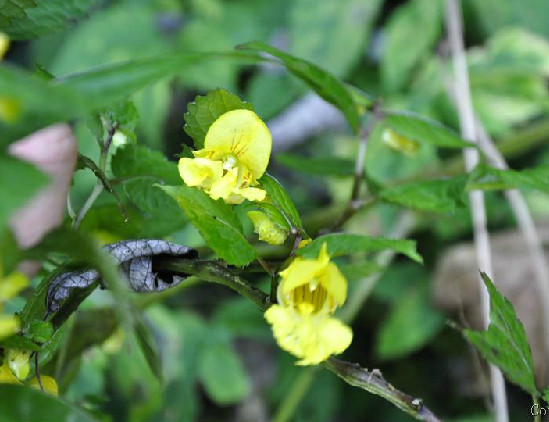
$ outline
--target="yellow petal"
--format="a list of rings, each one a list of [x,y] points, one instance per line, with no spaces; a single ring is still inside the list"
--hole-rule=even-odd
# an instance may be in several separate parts
[[[266,191],[258,188],[250,187],[244,188],[238,189],[234,191],[235,195],[241,196],[249,201],[254,202],[262,202],[266,195]],[[241,203],[241,201],[237,203]]]
[[[5,360],[3,364],[0,367],[0,383],[15,384],[19,384],[21,383],[13,374],[8,365],[7,360]]]
[[[30,365],[29,361],[30,357],[30,352],[16,349],[8,349],[6,359],[10,368],[12,372],[19,380],[23,380],[27,378],[29,374],[30,370]]]
[[[343,305],[347,297],[347,281],[334,262],[329,262],[326,267],[323,274],[319,279],[322,286],[326,289],[327,293],[333,297],[339,306]]]
[[[222,198],[226,201],[230,198],[237,186],[237,181],[238,171],[236,167],[228,172],[222,177],[215,181],[212,185],[208,193],[211,197],[215,200]],[[244,202],[244,197],[239,197],[240,202],[231,202],[236,204]]]
[[[17,332],[19,328],[19,320],[15,316],[9,315],[0,315],[0,339],[7,337]]]
[[[260,211],[249,211],[247,214],[253,224],[255,232],[259,235],[259,239],[273,245],[283,244],[287,236],[287,231],[281,228],[264,213]]]
[[[316,276],[316,274],[322,271],[326,264],[323,263],[317,260],[307,260],[300,258],[296,258],[292,262],[284,271],[280,272],[280,276],[282,277],[282,281],[279,287],[282,291],[283,295],[290,293],[295,288],[312,281]]]
[[[58,396],[58,386],[54,378],[49,376],[41,375],[40,380],[43,389],[45,393],[55,396]],[[28,385],[33,388],[40,389],[40,385],[37,378],[35,377],[28,382]]]
[[[8,35],[2,32],[0,32],[0,62],[7,51],[9,47],[9,43],[10,43]]]
[[[205,158],[181,158],[179,161],[178,167],[180,175],[187,186],[197,186],[205,189],[209,189],[213,183],[221,178],[223,173],[222,163],[219,161],[215,161]]]
[[[383,131],[382,139],[384,143],[394,150],[406,155],[411,156],[415,156],[419,148],[418,142],[414,140],[401,135],[389,128],[388,128]]]
[[[255,180],[259,179],[265,172],[268,164],[272,146],[272,138],[269,130],[263,121],[253,112],[249,110],[240,109],[227,112],[220,116],[210,127],[205,137],[205,142],[204,146],[206,150],[229,155],[234,155],[238,160],[242,164],[250,170]]]
[[[5,97],[0,96],[0,120],[9,123],[14,122],[19,116],[21,107],[19,101],[11,98]]]
[[[18,271],[14,271],[7,277],[0,279],[0,302],[3,302],[17,295],[17,293],[28,285],[28,280],[26,276],[22,273]]]

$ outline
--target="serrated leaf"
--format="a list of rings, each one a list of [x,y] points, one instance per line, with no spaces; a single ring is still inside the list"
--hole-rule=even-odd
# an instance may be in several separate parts
[[[510,301],[501,295],[487,275],[481,272],[481,276],[490,296],[490,323],[487,331],[481,331],[463,330],[463,334],[483,355],[490,363],[499,367],[511,382],[519,386],[531,395],[536,397],[540,395],[535,383],[533,361],[530,348],[523,325],[518,318]]]
[[[259,181],[261,185],[266,191],[269,199],[283,214],[287,220],[291,223],[291,225],[304,232],[303,224],[295,205],[282,186],[275,178],[266,173]]]
[[[29,39],[64,29],[68,24],[86,16],[87,12],[94,6],[98,4],[99,0],[32,0],[18,1],[8,0],[7,5],[23,4],[26,9],[19,7],[23,13],[10,17],[6,16],[6,5],[2,5],[2,10],[0,13],[0,20],[2,16],[6,17],[9,22],[5,27],[3,23],[1,30],[15,39]]]
[[[468,182],[468,189],[511,189],[518,188],[535,189],[549,193],[549,167],[541,167],[517,171],[515,170],[505,170],[493,168],[485,165],[481,165],[476,167],[471,175],[472,180]]]
[[[379,198],[388,202],[423,211],[445,213],[453,213],[459,208],[465,206],[465,191],[466,177],[457,177],[457,178],[445,180],[433,180],[410,183],[382,190],[379,194]]]
[[[419,142],[430,143],[438,147],[455,148],[462,148],[474,146],[474,145],[462,139],[458,134],[438,123],[415,114],[407,112],[401,112],[389,111],[383,123],[403,136]]]
[[[108,109],[103,114],[103,116],[110,128],[116,127],[117,131],[121,132],[131,140],[135,142],[136,138],[135,130],[139,119],[138,112],[133,102],[129,101],[125,101],[115,105]]]
[[[235,95],[223,89],[217,89],[209,92],[206,96],[196,96],[194,101],[188,104],[187,112],[184,115],[185,124],[183,129],[193,140],[196,149],[203,149],[205,136],[209,128],[214,121],[223,114],[229,111],[237,109],[244,109],[253,110],[251,104],[243,101]]]
[[[275,160],[279,163],[293,170],[308,174],[323,176],[354,176],[355,164],[354,160],[336,157],[306,157],[289,154],[277,154]]]
[[[344,84],[328,72],[312,63],[308,61],[298,58],[269,45],[259,41],[255,41],[238,46],[238,49],[265,52],[279,59],[284,66],[293,74],[304,82],[321,97],[341,110],[353,130],[357,133],[359,126],[359,116],[356,104],[351,93]]]
[[[427,289],[416,289],[404,297],[400,297],[394,308],[391,312],[388,317],[383,320],[377,339],[376,346],[376,351],[379,357],[383,359],[394,359],[413,352],[417,350],[424,345],[437,334],[444,324],[444,319],[442,315],[431,307],[429,301],[429,297]]]
[[[417,262],[422,263],[423,259],[416,251],[416,242],[412,240],[402,239],[391,239],[379,237],[372,237],[363,235],[353,234],[334,233],[318,237],[309,244],[297,250],[296,254],[308,258],[317,258],[323,244],[326,243],[329,255],[333,257],[361,252],[376,252],[387,249],[396,251],[405,255]]]
[[[242,228],[238,219],[231,206],[220,200],[215,201],[202,191],[196,188],[182,185],[180,186],[161,186],[163,190],[176,200],[187,216],[199,231],[210,248],[221,258],[231,265],[245,266],[257,257],[257,253],[243,235]]]
[[[24,206],[40,189],[47,185],[49,178],[35,167],[28,163],[6,154],[0,153],[0,231],[4,228],[12,213]]]
[[[216,335],[210,329],[210,340],[204,349],[199,362],[199,378],[203,384],[206,391],[213,401],[219,404],[225,405],[238,402],[245,398],[249,393],[251,389],[250,381],[238,356],[234,350],[227,335],[223,331]]]

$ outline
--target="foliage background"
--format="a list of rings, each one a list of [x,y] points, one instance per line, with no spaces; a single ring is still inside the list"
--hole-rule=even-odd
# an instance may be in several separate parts
[[[26,9],[26,17],[13,18],[6,5],[24,3],[7,0],[0,8],[0,25],[15,37],[34,39],[13,42],[6,62],[57,77],[120,61],[190,51],[228,51],[249,40],[262,40],[316,63],[393,108],[412,110],[458,129],[457,115],[445,88],[449,65],[444,36],[443,3],[436,0],[385,1],[381,0],[216,0],[36,1],[39,7]],[[64,398],[100,420],[162,421],[274,420],[408,420],[406,415],[382,400],[344,384],[330,373],[317,371],[309,389],[294,410],[288,402],[299,393],[302,368],[296,367],[292,358],[277,348],[260,312],[221,286],[198,285],[157,298],[142,298],[144,321],[154,335],[162,362],[162,378],[154,375],[138,345],[122,344],[122,333],[116,329],[112,298],[107,292],[94,292],[64,331],[65,356],[47,369],[57,377]],[[259,116],[270,123],[275,137],[275,151],[270,170],[287,188],[311,232],[326,226],[348,198],[357,145],[339,114],[317,119],[310,109],[293,109],[295,124],[285,121],[290,106],[309,95],[306,87],[280,67],[270,64],[242,65],[232,60],[215,59],[172,67],[171,74],[131,95],[131,103],[114,112],[127,120],[122,133],[114,140],[111,170],[117,177],[116,161],[125,159],[123,145],[135,143],[155,149],[173,160],[191,140],[182,130],[184,110],[196,95],[221,86],[252,103]],[[412,235],[426,261],[423,266],[398,258],[384,273],[353,323],[354,343],[345,356],[370,368],[378,367],[393,384],[424,399],[434,410],[452,420],[489,420],[482,396],[455,373],[470,364],[468,347],[459,334],[444,325],[446,315],[430,303],[434,272],[446,248],[472,237],[469,211],[453,204],[441,214],[420,213]],[[491,134],[507,146],[512,168],[520,169],[549,163],[548,139],[548,12],[546,2],[539,0],[465,0],[464,4],[469,66],[476,111]],[[136,180],[120,189],[130,216],[125,222],[112,196],[103,192],[80,226],[107,244],[120,239],[150,237],[161,238],[200,248],[205,244],[174,203],[152,192],[151,183]],[[373,182],[386,183],[416,177],[427,170],[444,175],[459,167],[460,152],[440,150],[423,143],[413,160],[386,148],[377,129],[369,142],[366,169]],[[355,217],[348,225],[350,231],[377,235],[389,231],[397,219],[397,207],[378,205]],[[501,193],[487,194],[490,229],[497,231],[514,226],[512,215]],[[97,180],[88,169],[76,172],[70,195],[74,209],[82,207]],[[80,152],[98,162],[101,153],[87,124],[80,120],[74,126]],[[529,398],[513,386],[509,387],[511,413],[517,420],[528,413]],[[535,216],[547,220],[548,195],[533,190],[525,192]],[[37,109],[47,107],[48,97],[29,91]],[[6,313],[22,309],[24,297],[9,303]],[[29,391],[18,401],[41,400]],[[534,132],[532,143],[523,140],[526,131]],[[44,404],[44,416],[49,419],[53,410]],[[277,250],[265,248],[265,254],[276,256]],[[10,398],[8,413],[16,408]],[[46,275],[47,266],[34,283]],[[157,169],[153,158],[147,164]]]

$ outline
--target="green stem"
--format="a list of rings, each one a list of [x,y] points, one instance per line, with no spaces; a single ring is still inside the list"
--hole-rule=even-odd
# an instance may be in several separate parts
[[[539,402],[538,398],[536,396],[532,396],[533,405],[532,408],[534,412],[533,413],[534,418],[534,422],[541,422],[541,413],[540,409]]]
[[[299,372],[297,379],[292,385],[290,392],[293,394],[286,394],[284,398],[272,420],[274,422],[285,422],[289,420],[295,411],[300,402],[302,397],[307,393],[318,369],[318,366],[308,367]]]

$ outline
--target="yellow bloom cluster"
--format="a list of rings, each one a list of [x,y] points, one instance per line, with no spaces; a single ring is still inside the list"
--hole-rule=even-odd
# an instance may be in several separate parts
[[[237,109],[222,114],[209,128],[205,136],[204,149],[194,151],[195,158],[181,158],[178,165],[180,174],[186,185],[198,187],[203,190],[212,198],[216,200],[222,198],[227,204],[241,204],[245,199],[258,202],[265,199],[266,195],[265,191],[257,187],[257,181],[265,172],[268,164],[272,146],[272,137],[265,123],[252,111],[243,109]]]
[[[20,290],[27,286],[28,282],[26,276],[21,273],[16,271],[11,273],[8,277],[2,277],[2,267],[0,262],[0,339],[7,337],[15,333],[19,328],[19,323],[17,318],[12,315],[2,315],[1,313],[3,304],[9,299],[17,295]]]
[[[30,356],[30,352],[18,350],[10,349],[5,354],[4,361],[0,368],[0,383],[23,385],[27,385],[40,390],[40,384],[46,393],[56,396],[58,395],[58,387],[54,378],[44,375],[40,376],[40,383],[36,377],[35,377],[27,381],[24,380],[29,376],[30,366],[29,362]]]
[[[347,295],[347,281],[338,268],[330,259],[327,250],[327,245],[324,243],[317,259],[295,258],[285,271],[280,272],[281,280],[277,292],[278,304],[272,306],[265,312],[265,317],[272,326],[273,333],[280,347],[301,359],[297,364],[304,365],[315,365],[325,360],[331,355],[342,353],[350,344],[352,340],[352,330],[337,319],[332,317],[335,310],[345,302]]]

